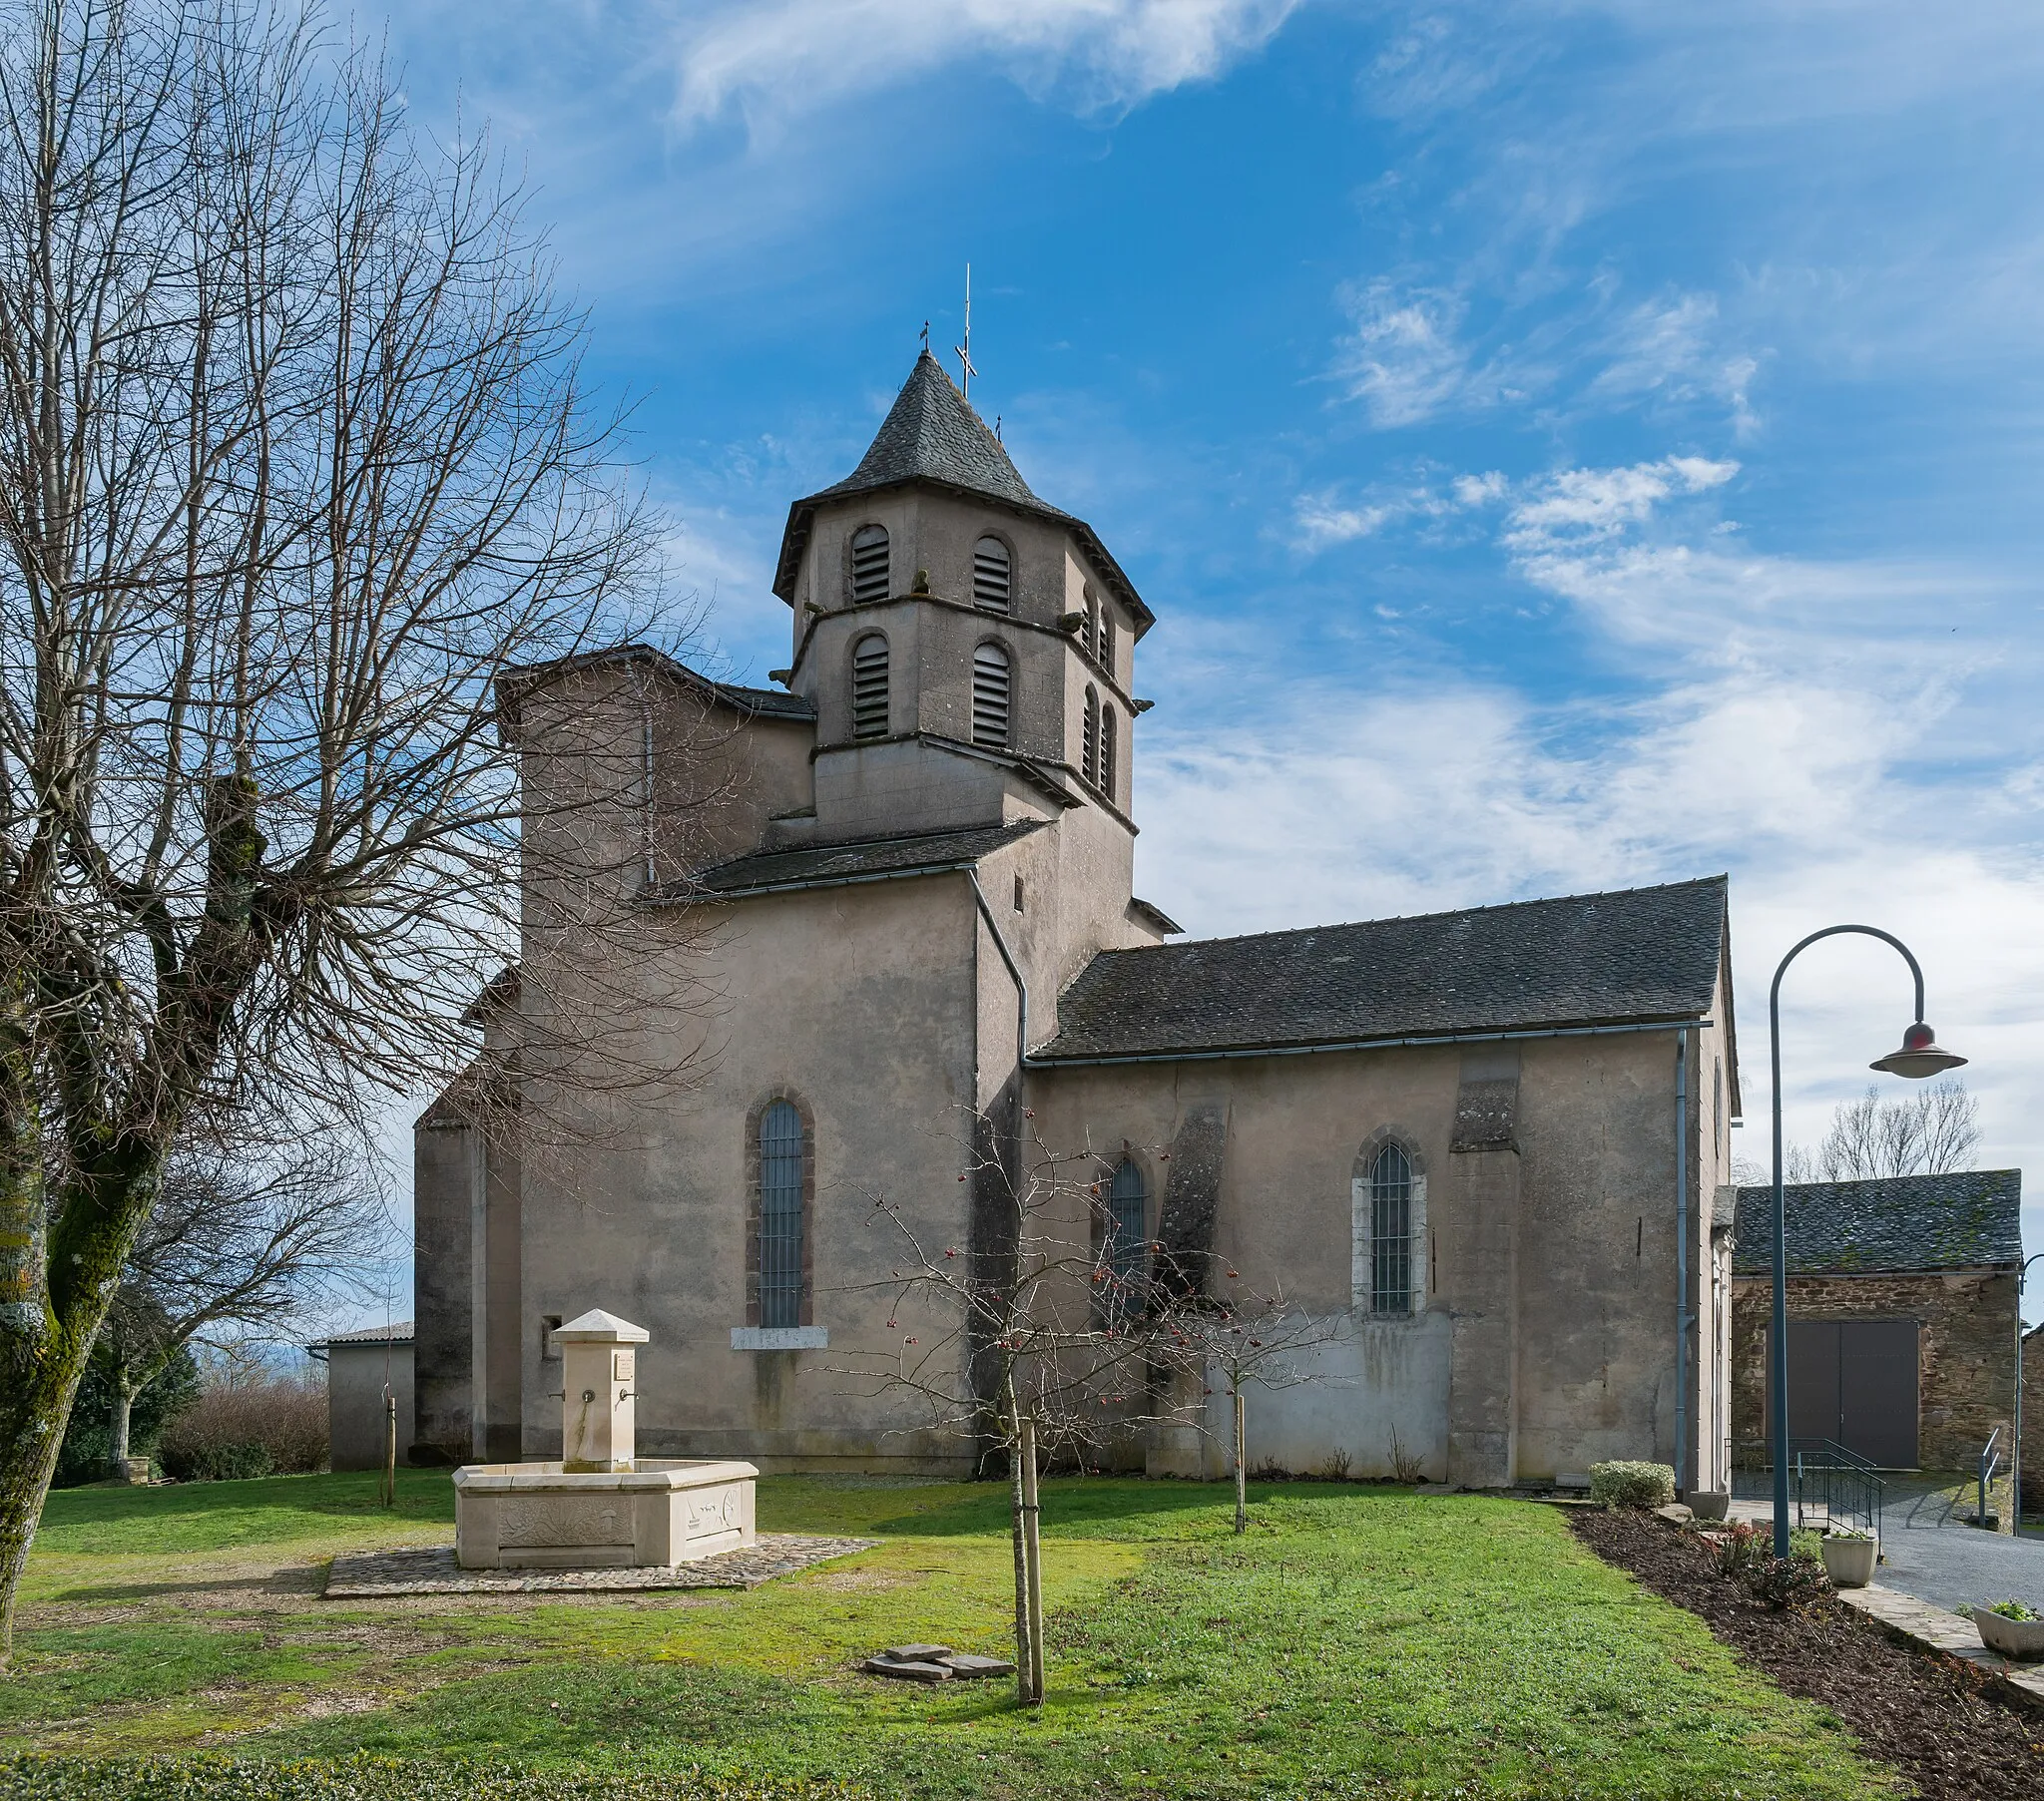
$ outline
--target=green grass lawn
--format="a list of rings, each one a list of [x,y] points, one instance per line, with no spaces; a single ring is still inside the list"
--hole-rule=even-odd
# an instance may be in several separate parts
[[[53,1496],[31,1568],[15,1675],[0,1684],[0,1732],[11,1748],[90,1756],[212,1751],[254,1760],[458,1758],[601,1779],[641,1774],[824,1781],[926,1797],[1377,1795],[1862,1796],[1897,1792],[1827,1716],[1738,1665],[1694,1617],[1644,1592],[1579,1547],[1556,1509],[1475,1498],[1417,1498],[1398,1490],[1310,1485],[1256,1488],[1250,1535],[1233,1537],[1228,1492],[1200,1485],[1089,1479],[1047,1484],[1044,1534],[1050,1655],[1048,1704],[1022,1713],[999,1683],[919,1688],[856,1676],[852,1660],[887,1643],[928,1638],[988,1652],[1006,1648],[1011,1580],[1004,1492],[997,1487],[769,1477],[759,1485],[762,1528],[875,1536],[879,1548],[747,1592],[575,1598],[499,1597],[327,1603],[317,1597],[321,1564],[337,1550],[450,1540],[452,1490],[442,1475],[405,1473],[395,1514],[374,1506],[372,1476],[308,1477],[143,1491],[79,1490]]]

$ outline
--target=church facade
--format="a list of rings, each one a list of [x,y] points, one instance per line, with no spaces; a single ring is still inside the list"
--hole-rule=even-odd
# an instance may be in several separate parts
[[[1033,1144],[1090,1169],[1115,1243],[1197,1264],[1209,1258],[1320,1323],[1309,1380],[1252,1400],[1251,1466],[1425,1476],[1474,1489],[1558,1480],[1614,1457],[1673,1463],[1684,1490],[1729,1487],[1730,1126],[1739,1103],[1724,879],[1199,942],[1132,890],[1138,656],[1154,615],[1092,528],[1042,501],[926,351],[854,473],[791,508],[773,587],[790,612],[792,656],[770,690],[721,684],[637,646],[518,675],[501,697],[533,791],[562,792],[606,717],[602,746],[644,760],[636,806],[561,833],[529,871],[525,959],[477,1000],[486,1059],[515,1059],[544,1011],[579,993],[664,1069],[622,1100],[559,1055],[519,1077],[596,1124],[565,1156],[485,1126],[458,1082],[416,1125],[416,1461],[558,1456],[561,1378],[551,1327],[597,1305],[649,1327],[639,1366],[639,1443],[649,1455],[744,1456],[768,1469],[963,1471],[975,1452],[912,1395],[851,1386],[837,1372],[900,1345],[884,1290],[901,1231],[971,1253]],[[584,968],[574,897],[586,891],[631,914],[635,951],[624,967]],[[1221,1474],[1228,1433],[1154,1432],[1138,1454],[1154,1472]]]

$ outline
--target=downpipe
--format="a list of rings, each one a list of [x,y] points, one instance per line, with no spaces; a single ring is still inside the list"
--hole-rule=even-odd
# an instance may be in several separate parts
[[[1689,1032],[1678,1033],[1675,1106],[1676,1133],[1677,1244],[1677,1363],[1675,1487],[1679,1495],[1688,1489],[1688,1419],[1689,1339],[1692,1314],[1689,1305],[1689,1200],[1690,1168],[1689,1145]]]

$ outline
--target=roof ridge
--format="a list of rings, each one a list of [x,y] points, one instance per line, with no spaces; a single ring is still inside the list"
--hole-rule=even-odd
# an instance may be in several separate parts
[[[1729,871],[1714,875],[1620,889],[1596,890],[1567,895],[1537,896],[1514,901],[1445,909],[1414,915],[1398,914],[1206,938],[1188,939],[1177,945],[1116,947],[1097,953],[1103,957],[1167,950],[1184,951],[1207,945],[1232,944],[1394,923],[1423,923],[1450,918],[1500,914],[1522,909],[1628,897],[1729,882]]]

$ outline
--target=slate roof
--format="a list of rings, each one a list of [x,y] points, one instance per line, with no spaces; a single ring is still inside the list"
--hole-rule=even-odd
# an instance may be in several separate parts
[[[1059,999],[1059,1035],[1033,1055],[1040,1061],[1256,1051],[1517,1030],[1694,1019],[1710,1012],[1725,937],[1728,880],[1721,876],[1678,884],[1437,914],[1101,953]]]
[[[654,646],[631,644],[595,650],[541,664],[513,667],[497,678],[496,691],[499,714],[515,729],[519,699],[534,687],[569,672],[615,664],[643,663],[748,716],[761,716],[812,722],[815,710],[805,698],[780,688],[764,688],[716,680],[698,672]]]
[[[1040,512],[1054,514],[1028,487],[1000,443],[928,349],[923,350],[860,463],[850,476],[809,498],[817,501],[865,492],[923,477]]]
[[[979,497],[1064,525],[1077,537],[1100,572],[1136,617],[1138,638],[1154,623],[1154,615],[1089,524],[1039,499],[1027,485],[999,441],[932,354],[924,348],[858,466],[846,479],[792,503],[772,589],[792,605],[795,576],[817,506],[909,482],[924,482]]]
[[[1786,1185],[1784,1198],[1788,1268],[1793,1274],[1928,1270],[2020,1264],[2023,1255],[2020,1222],[2021,1171],[2011,1169]],[[1772,1186],[1741,1186],[1735,1216],[1734,1271],[1745,1276],[1772,1272]]]
[[[1043,827],[1043,820],[1025,820],[1003,825],[755,853],[703,871],[690,882],[663,890],[660,899],[686,900],[704,896],[735,898],[777,888],[826,884],[887,875],[906,875],[969,867],[986,855]]]
[[[335,1334],[306,1348],[311,1349],[326,1349],[340,1345],[381,1345],[387,1343],[400,1344],[413,1342],[415,1324],[409,1320],[392,1322],[388,1327],[380,1326]]]

